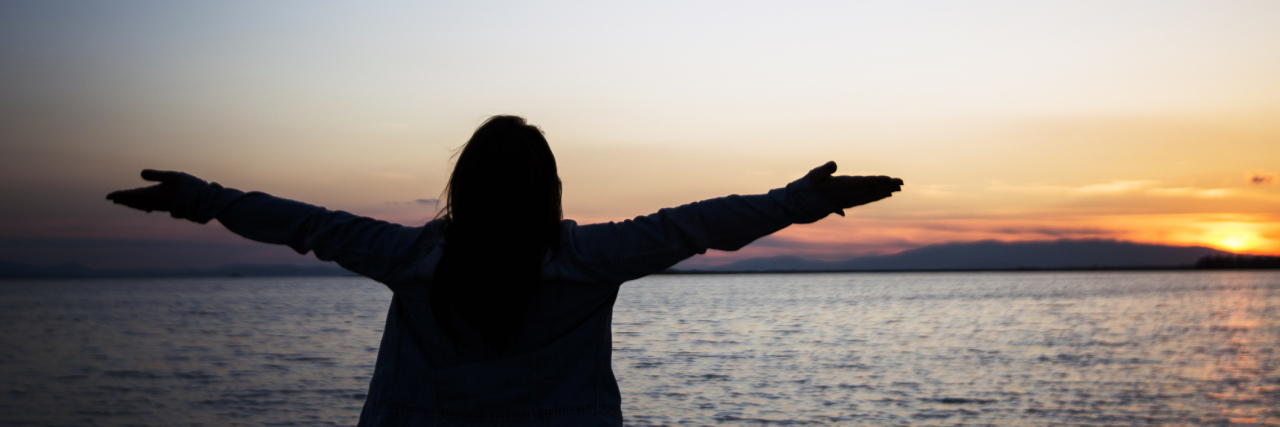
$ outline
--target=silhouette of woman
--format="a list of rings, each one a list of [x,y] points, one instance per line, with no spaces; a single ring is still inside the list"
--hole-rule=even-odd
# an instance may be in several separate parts
[[[514,425],[621,426],[620,392],[610,366],[612,308],[621,284],[664,269],[708,249],[734,250],[794,223],[810,223],[847,208],[880,200],[901,189],[902,180],[886,177],[832,176],[837,165],[830,161],[784,187],[759,195],[737,195],[701,201],[617,223],[582,225],[562,219],[560,182],[553,153],[539,129],[514,116],[494,116],[480,126],[459,154],[447,188],[447,203],[440,217],[420,227],[408,227],[253,192],[245,193],[178,172],[143,170],[142,178],[160,184],[108,194],[111,201],[148,212],[162,211],[203,224],[215,218],[238,235],[262,242],[287,245],[302,254],[309,252],[387,285],[394,292],[367,399],[360,418],[359,426],[416,425],[510,426]]]

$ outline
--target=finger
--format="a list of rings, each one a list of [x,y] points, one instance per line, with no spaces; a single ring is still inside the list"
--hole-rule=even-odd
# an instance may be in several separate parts
[[[855,198],[864,197],[882,194],[889,194],[897,191],[901,191],[901,188],[895,185],[864,185],[850,186],[835,190],[835,193],[847,197]]]
[[[875,194],[869,197],[868,203],[884,199],[885,198],[891,197],[893,195],[890,193],[878,193],[880,194]]]
[[[137,199],[137,190],[121,190],[110,193],[107,198],[117,204],[129,204],[134,203]]]
[[[145,180],[166,183],[177,183],[181,178],[181,173],[172,171],[161,171],[150,169],[144,169],[141,173],[141,177]]]
[[[893,188],[898,189],[894,191],[900,190],[902,185],[905,185],[901,179],[884,176],[874,177],[873,184],[872,185],[889,188]]]
[[[831,175],[837,171],[837,164],[833,161],[828,161],[828,162],[816,168],[812,169],[809,173],[809,177],[827,177]]]
[[[157,192],[159,185],[127,190],[121,190],[110,193],[107,198],[114,203],[127,206],[132,208],[144,210],[160,209],[156,203]]]
[[[118,200],[116,201],[127,199],[135,195],[138,191],[149,187],[141,187],[139,188],[113,191],[105,197],[109,200]]]
[[[853,177],[870,182],[882,182],[888,184],[903,185],[903,180],[899,178],[890,177],[881,175],[882,176],[855,176]]]
[[[892,178],[879,176],[836,176],[831,178],[835,181],[851,187],[861,188],[874,187],[885,187],[895,185]]]
[[[132,202],[137,198],[132,194],[120,191],[111,193],[107,196],[107,200],[109,200],[117,204],[127,204]]]

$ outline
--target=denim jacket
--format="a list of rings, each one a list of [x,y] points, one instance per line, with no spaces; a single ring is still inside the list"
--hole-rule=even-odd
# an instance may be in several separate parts
[[[367,399],[358,426],[440,425],[495,426],[622,426],[620,393],[611,366],[611,314],[621,283],[663,270],[707,249],[734,250],[794,223],[811,223],[839,210],[805,178],[761,195],[734,195],[692,203],[625,221],[583,225],[567,219],[561,223],[561,246],[545,257],[537,299],[525,320],[525,327],[505,357],[484,359],[456,354],[435,323],[428,299],[433,273],[442,254],[444,222],[438,219],[417,227],[405,226],[254,192],[246,193],[183,175],[170,214],[204,224],[215,218],[230,230],[254,241],[287,245],[301,254],[309,253],[387,285],[394,292]]]

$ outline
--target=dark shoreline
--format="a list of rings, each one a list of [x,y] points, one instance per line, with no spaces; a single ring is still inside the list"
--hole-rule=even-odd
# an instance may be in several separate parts
[[[801,270],[797,269],[751,270],[696,270],[668,269],[656,274],[779,274],[802,273],[886,273],[909,272],[1067,272],[1090,271],[1203,271],[1226,270],[1263,270],[1280,269],[1280,257],[1259,255],[1224,254],[1203,256],[1195,264],[1152,266],[1116,266],[1096,265],[1088,267],[1027,267],[1005,268],[954,268],[932,269],[925,268],[907,269],[813,269]]]
[[[49,266],[42,266],[0,261],[0,280],[47,279],[117,279],[158,278],[247,277],[332,277],[359,276],[334,264],[306,265],[272,264],[235,264],[209,268],[149,268],[127,269],[96,269],[77,264],[65,264]]]
[[[1190,272],[1209,271],[1236,271],[1275,270],[1280,268],[1276,267],[1265,267],[1255,268],[1251,267],[1231,268],[1202,268],[1191,266],[1182,266],[1178,267],[1112,267],[1068,268],[1024,268],[1002,269],[913,269],[891,270],[764,270],[742,271],[696,270],[678,270],[670,269],[653,274],[666,275],[708,275],[731,274],[799,274],[822,273],[946,273],[969,272],[1115,272],[1182,271]]]
[[[42,266],[0,261],[0,280],[45,279],[84,279],[242,277],[350,277],[358,275],[332,264],[313,265],[309,266],[274,264],[237,264],[208,268],[95,269],[76,264]],[[845,273],[945,273],[968,272],[1094,272],[1207,271],[1248,271],[1280,269],[1280,257],[1237,255],[1203,257],[1195,265],[1126,267],[1120,266],[986,268],[914,269],[830,269],[726,270],[668,269],[653,274],[659,275],[723,275]]]
[[[14,274],[8,271],[0,271],[0,282],[14,280],[37,280],[52,279],[63,280],[86,279],[150,279],[173,278],[268,278],[301,277],[363,277],[335,267],[331,269],[327,268],[316,268],[310,271],[229,272],[211,269],[207,270],[187,269],[134,271],[111,270],[84,272],[78,272],[74,274],[40,273]],[[1213,268],[1175,267],[1120,268],[1031,268],[1009,269],[927,269],[905,270],[770,270],[748,271],[686,270],[663,270],[652,275],[686,275],[690,276],[711,275],[770,275],[785,274],[910,273],[1016,273],[1049,272],[1071,273],[1080,272],[1191,272],[1277,270],[1277,268]]]

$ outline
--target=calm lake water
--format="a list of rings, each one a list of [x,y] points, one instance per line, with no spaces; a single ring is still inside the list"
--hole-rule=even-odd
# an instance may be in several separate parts
[[[656,276],[625,284],[615,308],[613,364],[622,388],[627,425],[851,424],[874,425],[1280,425],[1280,272],[1075,272],[1071,273],[937,273]],[[0,425],[153,426],[206,425],[354,425],[365,396],[390,295],[381,285],[359,278],[0,281]]]

